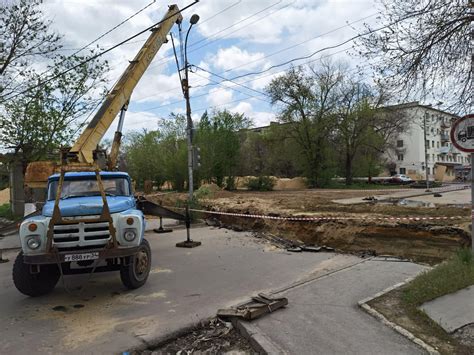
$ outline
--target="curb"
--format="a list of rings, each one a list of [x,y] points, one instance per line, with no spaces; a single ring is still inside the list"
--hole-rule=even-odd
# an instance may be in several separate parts
[[[233,317],[231,321],[233,326],[237,329],[240,334],[249,341],[253,349],[260,354],[270,355],[273,354],[289,354],[279,346],[270,340],[258,327],[253,324],[249,322],[240,320],[235,317]]]
[[[413,276],[403,281],[385,289],[384,290],[373,295],[358,302],[358,306],[375,318],[380,321],[385,325],[394,330],[414,343],[432,355],[439,355],[440,353],[435,349],[413,334],[409,331],[395,323],[390,321],[383,315],[372,307],[368,305],[368,301],[369,302],[384,295],[389,292],[401,287],[408,283],[412,281],[416,276]]]

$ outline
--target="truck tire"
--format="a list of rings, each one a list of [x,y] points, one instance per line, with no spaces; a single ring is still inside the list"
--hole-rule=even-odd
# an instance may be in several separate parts
[[[135,255],[131,256],[132,260],[128,265],[122,266],[120,270],[120,274],[123,285],[129,289],[134,289],[138,288],[142,286],[146,283],[150,270],[151,266],[151,250],[148,241],[145,239],[143,239],[140,245],[139,251]]]
[[[50,293],[55,287],[60,277],[60,272],[57,265],[54,264],[50,265],[41,265],[39,273],[32,274],[30,271],[30,265],[23,262],[23,252],[20,252],[16,258],[14,263],[12,275],[14,284],[19,291],[27,296],[36,297]]]

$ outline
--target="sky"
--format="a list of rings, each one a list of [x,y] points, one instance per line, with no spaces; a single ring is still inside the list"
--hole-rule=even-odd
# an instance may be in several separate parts
[[[325,47],[341,43],[364,30],[364,23],[374,24],[377,18],[377,9],[373,0],[201,0],[195,5],[183,12],[183,32],[187,31],[191,15],[197,13],[201,19],[191,30],[188,42],[188,62],[195,66],[190,74],[191,104],[194,121],[198,121],[204,111],[221,110],[243,113],[253,121],[255,127],[264,126],[277,119],[278,109],[272,106],[264,90],[273,78],[284,73],[290,64],[272,68],[294,58],[309,55]],[[43,9],[46,17],[52,21],[51,28],[63,35],[63,53],[67,55],[84,46],[149,4],[147,8],[95,43],[105,49],[135,34],[159,21],[166,14],[168,4],[176,3],[181,9],[193,0],[168,2],[158,0],[43,0]],[[159,118],[167,118],[172,113],[185,113],[185,105],[170,41],[164,44],[134,90],[124,124],[124,133],[141,129],[156,130]],[[123,72],[150,34],[146,33],[104,55],[111,69],[107,76],[110,88]],[[346,62],[354,76],[359,74],[360,68],[369,76],[368,65],[355,56],[350,54],[352,42],[340,47],[320,52],[308,59],[295,61],[294,65],[310,62],[317,67],[322,57],[336,61]],[[116,128],[113,123],[105,138],[111,138]],[[171,30],[175,39],[179,38],[177,25]],[[241,75],[248,75],[231,81],[224,81]],[[265,70],[262,74],[251,74]]]

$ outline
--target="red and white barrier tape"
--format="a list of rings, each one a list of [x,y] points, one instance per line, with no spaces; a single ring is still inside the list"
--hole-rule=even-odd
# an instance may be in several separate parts
[[[190,211],[208,214],[230,216],[247,218],[275,220],[300,222],[311,221],[347,220],[367,220],[390,221],[422,221],[445,220],[456,220],[469,218],[469,216],[428,216],[420,217],[416,216],[404,217],[380,217],[358,216],[347,217],[337,216],[306,217],[286,217],[265,215],[224,212],[195,209],[190,209]],[[169,207],[165,208],[173,208],[183,210],[186,208]]]
[[[311,191],[324,192],[359,192],[357,191],[364,192],[400,192],[411,191],[415,193],[419,192],[423,194],[426,192],[421,187],[420,189],[414,188],[389,188],[385,189],[315,189]],[[448,186],[439,187],[435,188],[431,188],[431,193],[457,191],[467,189],[471,186],[463,185],[458,187]]]

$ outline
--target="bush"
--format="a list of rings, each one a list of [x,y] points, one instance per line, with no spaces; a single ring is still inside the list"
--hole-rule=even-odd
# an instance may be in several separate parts
[[[226,177],[225,180],[225,190],[232,191],[236,190],[235,178],[233,177]]]
[[[1,218],[5,218],[10,220],[14,220],[13,213],[12,215],[11,207],[9,203],[5,204],[0,205],[0,216]]]
[[[276,183],[275,179],[271,177],[267,176],[259,176],[261,177],[254,178],[250,178],[247,183],[247,186],[249,190],[256,191],[272,191]]]
[[[207,186],[202,186],[194,192],[194,198],[197,200],[203,199],[208,197],[211,195],[211,191],[209,187]]]

